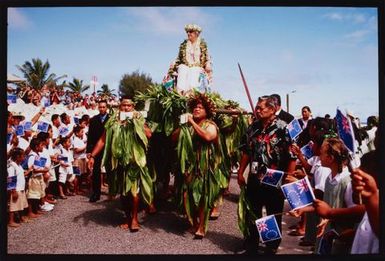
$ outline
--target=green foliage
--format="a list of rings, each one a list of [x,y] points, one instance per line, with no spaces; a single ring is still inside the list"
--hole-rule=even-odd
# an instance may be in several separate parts
[[[67,75],[65,75],[58,77],[54,73],[48,74],[50,67],[48,60],[44,63],[38,58],[34,59],[32,59],[32,63],[28,61],[27,61],[22,65],[21,66],[17,65],[16,66],[23,74],[24,78],[26,79],[27,85],[31,86],[33,88],[39,90],[46,84],[53,83],[51,82],[56,83],[59,79],[67,77]]]
[[[107,84],[103,84],[101,87],[101,90],[99,90],[98,89],[97,94],[104,98],[108,98],[112,96],[117,96],[111,92],[113,92],[116,90],[114,89],[109,89],[109,86]]]
[[[74,92],[82,94],[80,93],[82,93],[89,89],[91,87],[88,85],[84,85],[82,80],[79,79],[74,77],[72,82],[69,82],[68,85],[64,86]]]
[[[124,74],[121,80],[120,79],[119,90],[122,96],[123,95],[127,95],[131,97],[134,97],[137,92],[143,92],[145,91],[150,87],[148,86],[153,85],[152,78],[148,75],[144,73],[140,73],[139,70],[137,70],[130,74]]]

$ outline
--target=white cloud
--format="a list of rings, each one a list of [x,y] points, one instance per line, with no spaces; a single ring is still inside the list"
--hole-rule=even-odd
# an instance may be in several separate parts
[[[335,21],[343,21],[350,22],[350,21],[356,24],[361,24],[366,22],[367,20],[366,16],[364,14],[356,13],[342,13],[334,12],[332,13],[328,13],[323,16],[324,17],[330,20]]]
[[[340,21],[344,20],[344,18],[342,14],[338,13],[330,13],[326,14],[323,16],[331,20],[335,20]]]
[[[20,29],[27,29],[31,27],[32,25],[32,23],[24,13],[20,10],[16,8],[9,8],[8,11],[8,24],[9,28]]]
[[[351,33],[344,35],[344,38],[346,38],[350,40],[357,41],[362,41],[365,37],[366,35],[370,33],[370,31],[368,30],[359,30],[355,31]]]
[[[204,30],[208,27],[215,21],[215,17],[212,16],[204,12],[199,8],[193,7],[137,7],[132,8],[125,8],[127,14],[136,18],[138,23],[137,29],[144,31],[143,30],[161,34],[171,34],[180,33],[183,29],[185,24],[191,23],[195,23],[201,26]]]

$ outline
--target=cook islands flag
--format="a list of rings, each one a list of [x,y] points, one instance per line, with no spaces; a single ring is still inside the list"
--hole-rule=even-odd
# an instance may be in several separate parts
[[[266,168],[266,172],[261,181],[261,183],[263,183],[277,188],[280,183],[284,174],[284,172],[283,171]]]
[[[302,179],[294,182],[282,185],[281,188],[292,210],[298,209],[312,204],[315,198],[309,181],[306,175],[305,178]]]
[[[281,233],[279,229],[278,224],[274,215],[270,215],[256,220],[256,224],[259,235],[262,242],[263,243],[270,241],[276,240],[282,238]]]
[[[302,129],[299,123],[298,119],[294,119],[287,125],[287,129],[292,140],[295,140],[302,131]]]
[[[337,126],[338,135],[339,137],[344,143],[351,153],[355,153],[354,143],[355,137],[354,139],[354,134],[351,122],[349,118],[343,115],[341,111],[337,109],[336,117],[335,118]]]

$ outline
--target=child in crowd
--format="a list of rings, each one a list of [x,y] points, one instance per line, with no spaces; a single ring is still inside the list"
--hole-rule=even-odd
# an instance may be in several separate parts
[[[68,136],[66,137],[61,137],[60,140],[61,147],[60,150],[60,154],[58,157],[60,165],[59,170],[59,198],[63,199],[67,199],[65,192],[67,192],[67,195],[74,195],[71,191],[70,193],[68,186],[72,184],[75,177],[74,178],[73,171],[73,157],[71,149],[70,151],[71,145],[71,141],[69,137]]]
[[[8,174],[8,177],[16,176],[16,185],[15,189],[11,190],[9,202],[9,219],[8,226],[13,227],[17,227],[21,225],[15,222],[15,214],[19,212],[20,222],[27,222],[28,218],[24,217],[21,212],[25,209],[28,208],[28,204],[27,199],[25,192],[25,185],[26,183],[25,176],[29,174],[32,168],[26,171],[25,172],[21,165],[25,157],[24,151],[19,148],[15,148],[10,151],[11,158],[9,162],[7,170]]]
[[[292,145],[292,152],[296,155],[300,162],[300,164],[305,170],[308,174],[309,179],[311,184],[314,191],[315,197],[322,200],[323,196],[326,178],[330,175],[330,169],[321,165],[320,157],[320,149],[326,135],[328,135],[332,126],[329,126],[329,122],[323,118],[317,118],[310,123],[310,127],[309,136],[313,143],[312,148],[313,156],[307,160],[302,153],[299,147],[295,144]],[[309,212],[305,214],[304,239],[298,244],[301,246],[315,246],[317,228],[315,227],[319,221],[319,217],[313,212]],[[314,128],[314,126],[318,126],[318,128]]]
[[[43,176],[48,172],[48,168],[42,167],[40,163],[41,161],[41,157],[40,153],[43,151],[44,143],[41,139],[37,138],[33,138],[30,143],[31,152],[28,156],[27,164],[28,168],[32,168],[32,174],[28,182],[28,189],[27,193],[28,205],[28,218],[35,218],[39,216],[43,213],[39,209],[39,204],[45,196],[45,184]]]
[[[52,136],[52,129],[51,125],[49,125],[48,132],[39,132],[37,136],[40,139],[44,142],[44,145],[43,150],[41,154],[43,157],[47,159],[45,167],[49,169],[48,174],[49,174],[47,179],[45,180],[46,184],[46,195],[44,199],[45,200],[45,205],[47,205],[46,203],[55,204],[57,203],[53,196],[52,192],[49,190],[52,188],[52,184],[50,187],[50,182],[56,180],[55,175],[52,168],[52,160],[56,157],[55,152],[52,147],[52,142],[50,137]]]
[[[364,211],[363,206],[354,204],[352,196],[352,191],[350,173],[347,166],[349,159],[349,154],[347,149],[341,140],[337,138],[328,138],[322,143],[320,154],[321,166],[330,168],[331,172],[325,182],[323,200],[315,199],[313,206],[302,208],[295,211],[299,216],[304,212],[315,211],[322,219],[318,226],[319,230],[317,236],[316,248],[315,249],[318,254],[349,254],[354,234],[354,227],[362,216]],[[339,219],[335,213],[336,209],[349,213],[349,218]],[[325,248],[328,244],[331,247]]]
[[[80,125],[76,125],[74,128],[73,149],[74,164],[73,164],[79,171],[74,180],[74,190],[75,194],[81,194],[81,190],[82,180],[86,177],[87,173],[86,154],[86,144],[83,139],[84,131],[84,130]]]

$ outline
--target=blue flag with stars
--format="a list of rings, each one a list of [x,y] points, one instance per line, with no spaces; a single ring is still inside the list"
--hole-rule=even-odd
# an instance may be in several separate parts
[[[11,177],[7,177],[7,191],[10,190],[16,189],[17,180],[17,176],[9,176]]]
[[[293,119],[287,126],[287,129],[292,140],[295,140],[299,134],[303,131],[300,125],[298,120],[297,119]]]
[[[306,175],[305,178],[298,180],[294,182],[282,185],[281,188],[292,210],[298,209],[312,204],[315,198],[309,181]]]
[[[314,156],[312,148],[313,144],[312,140],[311,142],[310,140],[307,144],[300,149],[302,153],[306,158],[307,159],[309,159]]]
[[[263,243],[270,241],[276,240],[282,238],[281,233],[279,229],[278,224],[274,215],[270,215],[256,220],[256,224],[259,235],[262,242]]]
[[[337,126],[337,130],[339,138],[342,140],[351,153],[355,153],[354,144],[354,134],[352,126],[349,118],[342,114],[342,113],[338,108],[337,110],[336,116],[335,118]]]
[[[276,187],[279,185],[284,173],[283,171],[266,168],[266,172],[261,181],[261,183]]]

